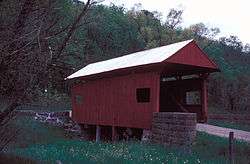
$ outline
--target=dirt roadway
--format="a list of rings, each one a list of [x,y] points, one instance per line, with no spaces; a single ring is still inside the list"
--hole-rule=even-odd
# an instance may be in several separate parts
[[[235,139],[245,141],[250,143],[250,132],[245,131],[241,130],[239,130],[227,128],[216,126],[211,125],[207,124],[203,124],[197,123],[196,128],[196,130],[201,132],[205,132],[209,134],[218,136],[223,137],[227,137],[228,139],[229,135],[229,132],[234,132],[234,137]]]

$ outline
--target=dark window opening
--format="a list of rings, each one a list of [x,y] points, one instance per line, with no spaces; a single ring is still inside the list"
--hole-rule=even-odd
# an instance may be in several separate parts
[[[150,102],[150,88],[137,88],[136,90],[136,94],[137,102],[142,103],[146,102]]]
[[[200,91],[188,91],[190,92],[186,92],[186,104],[189,105],[200,105],[201,103],[201,95]]]
[[[83,98],[81,95],[77,95],[75,96],[76,104],[82,104]]]

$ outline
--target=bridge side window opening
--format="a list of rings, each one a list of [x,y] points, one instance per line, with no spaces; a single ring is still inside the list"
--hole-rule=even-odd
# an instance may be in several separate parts
[[[186,106],[187,105],[201,105],[201,92],[198,90],[195,90],[191,91],[187,91],[185,95]]]
[[[83,96],[81,95],[76,95],[75,97],[75,101],[77,105],[81,105],[83,102]]]
[[[138,103],[146,103],[150,102],[150,88],[137,88],[136,91],[136,98]]]

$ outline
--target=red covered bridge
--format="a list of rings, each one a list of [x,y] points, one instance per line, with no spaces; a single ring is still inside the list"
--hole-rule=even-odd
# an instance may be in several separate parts
[[[72,88],[72,103],[73,109],[72,114],[73,118],[77,123],[85,125],[113,127],[121,127],[143,129],[151,129],[151,124],[153,112],[192,112],[197,113],[197,118],[199,122],[207,122],[207,91],[206,80],[209,74],[219,70],[215,63],[210,60],[207,56],[198,46],[193,40],[189,40],[173,44],[139,52],[108,60],[90,64],[66,78],[69,79],[78,79],[78,82]]]

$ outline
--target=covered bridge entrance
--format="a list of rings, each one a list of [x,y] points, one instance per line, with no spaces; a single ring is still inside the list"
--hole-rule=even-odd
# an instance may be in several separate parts
[[[207,120],[207,98],[206,79],[205,75],[201,74],[203,75],[182,76],[172,77],[165,77],[161,78],[160,85],[160,103],[159,112],[180,112],[195,113],[197,114],[197,118],[199,122],[206,122]]]
[[[66,78],[79,81],[72,86],[72,102],[73,112],[72,110],[73,119],[80,124],[95,126],[124,127],[128,128],[151,129],[153,113],[158,112],[171,112],[175,111],[182,112],[190,112],[197,113],[198,122],[206,122],[207,114],[207,91],[206,80],[209,74],[213,72],[219,71],[218,67],[212,62],[193,40],[190,40],[181,42],[135,53],[108,60],[90,64]]]

